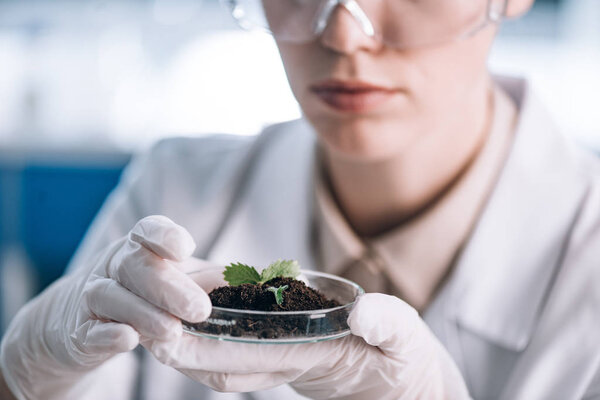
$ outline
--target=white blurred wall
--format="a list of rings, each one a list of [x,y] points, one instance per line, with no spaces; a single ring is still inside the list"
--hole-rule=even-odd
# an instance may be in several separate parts
[[[267,123],[299,117],[299,109],[290,92],[272,39],[266,35],[238,30],[227,13],[215,0],[95,1],[5,1],[0,2],[0,144],[25,147],[100,146],[139,149],[166,135],[210,132],[254,133]],[[582,141],[600,149],[600,114],[597,109],[600,86],[600,0],[563,0],[560,7],[541,4],[525,19],[515,23],[507,23],[495,47],[490,62],[493,71],[527,76],[532,80],[562,127]]]

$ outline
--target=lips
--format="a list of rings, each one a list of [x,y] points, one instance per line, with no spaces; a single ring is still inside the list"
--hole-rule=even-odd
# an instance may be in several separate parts
[[[351,113],[369,112],[376,109],[398,94],[399,90],[360,81],[327,80],[311,86],[311,92],[318,96],[321,100],[329,106],[337,111]]]

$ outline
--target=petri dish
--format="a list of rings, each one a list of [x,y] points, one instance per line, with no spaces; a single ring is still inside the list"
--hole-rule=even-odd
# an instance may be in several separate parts
[[[337,300],[341,305],[333,308],[305,311],[286,311],[280,312],[245,310],[217,307],[212,307],[212,313],[206,321],[199,323],[190,323],[183,320],[183,330],[187,334],[219,340],[248,343],[279,344],[309,343],[335,339],[350,335],[350,330],[346,321],[357,297],[364,293],[363,289],[352,281],[330,274],[302,269],[298,279],[332,299]],[[193,271],[187,274],[208,293],[217,287],[227,285],[222,276],[224,268],[218,267]]]

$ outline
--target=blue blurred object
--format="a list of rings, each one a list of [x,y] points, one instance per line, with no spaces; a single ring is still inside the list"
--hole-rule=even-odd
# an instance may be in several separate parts
[[[57,167],[42,165],[26,166],[22,173],[21,214],[20,239],[31,262],[38,273],[38,290],[41,290],[61,275],[81,240],[87,228],[108,194],[117,184],[124,166],[110,167]]]
[[[61,276],[94,217],[108,195],[117,184],[123,171],[132,156],[115,150],[95,150],[43,151],[16,149],[0,149],[0,277],[0,339],[9,322],[21,306],[32,296],[40,292]]]
[[[29,297],[38,293],[62,275],[69,261],[84,235],[88,227],[110,192],[117,184],[124,168],[129,161],[131,155],[113,151],[102,152],[89,150],[62,152],[0,149],[0,274],[3,279],[0,283],[0,337],[8,322]]]

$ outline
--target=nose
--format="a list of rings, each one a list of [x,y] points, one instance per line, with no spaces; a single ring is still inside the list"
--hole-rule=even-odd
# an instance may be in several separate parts
[[[371,22],[355,0],[326,0],[315,27],[315,32],[320,35],[320,41],[322,45],[339,53],[346,54],[351,54],[361,50],[373,51],[381,47],[381,43],[376,36],[375,30]]]

